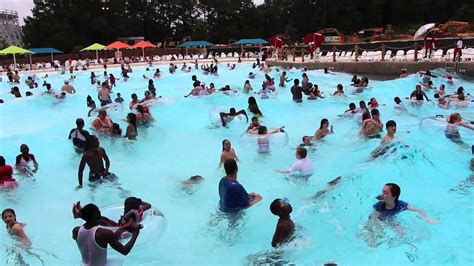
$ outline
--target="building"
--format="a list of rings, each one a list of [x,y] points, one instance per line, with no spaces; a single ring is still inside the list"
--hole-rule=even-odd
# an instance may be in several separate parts
[[[4,46],[7,47],[11,45],[22,46],[22,30],[19,24],[19,19],[17,11],[5,9],[0,9],[0,47]]]

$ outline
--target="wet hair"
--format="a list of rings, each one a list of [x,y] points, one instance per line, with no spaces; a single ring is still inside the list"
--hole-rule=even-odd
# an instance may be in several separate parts
[[[400,188],[397,184],[393,183],[388,183],[384,185],[387,186],[388,186],[392,195],[395,199],[395,202],[397,202],[401,193],[401,189]]]
[[[107,115],[107,113],[105,109],[100,109],[98,113],[98,115],[104,114]]]
[[[254,116],[255,117],[252,117],[251,121],[254,122],[254,121],[258,121],[258,117]]]
[[[296,152],[297,152],[298,155],[302,158],[306,158],[307,154],[307,150],[304,148],[297,148]]]
[[[386,122],[386,126],[387,128],[392,127],[396,127],[397,126],[395,121],[394,120],[390,120]]]
[[[460,116],[460,114],[458,113],[454,113],[449,116],[449,121],[447,122],[452,124],[456,122],[457,118],[461,117]]]
[[[362,121],[364,121],[371,118],[371,116],[370,112],[367,111],[363,113],[362,116]]]
[[[270,205],[270,210],[272,214],[279,216],[280,214],[280,208],[281,210],[280,203],[281,199],[277,198],[279,199],[275,199]]]
[[[196,75],[193,75],[192,78],[193,81],[197,79]]]
[[[351,109],[356,109],[356,107],[355,103],[350,103],[349,106],[350,109],[353,110]]]
[[[81,218],[87,222],[87,223],[97,221],[100,217],[100,211],[98,207],[94,204],[91,203],[86,205],[81,209],[80,214],[81,212]]]
[[[337,89],[339,89],[343,90],[343,88],[342,84],[338,84],[337,87]]]
[[[259,135],[264,134],[265,134],[266,131],[267,133],[267,127],[265,126],[260,126],[258,129],[258,133]]]
[[[136,114],[132,113],[128,113],[127,117],[130,121],[130,122],[135,128],[135,132],[137,132],[137,121]]]
[[[226,175],[229,175],[234,174],[238,171],[238,167],[236,161],[233,159],[229,159],[225,161],[224,166],[225,171]]]
[[[465,93],[464,92],[464,88],[463,87],[459,87],[457,90],[457,94]]]
[[[366,107],[366,105],[365,101],[361,100],[359,103],[359,106],[363,106]]]
[[[294,85],[299,85],[299,79],[294,79]]]
[[[434,93],[434,98],[438,99],[439,97],[440,99],[440,96],[437,92],[435,95]]]
[[[5,166],[6,162],[4,157],[2,156],[0,156],[0,166]]]
[[[226,150],[225,149],[224,146],[226,141],[227,141],[231,142],[227,139],[224,139],[222,142],[222,151]]]
[[[139,198],[133,197],[129,197],[125,199],[124,204],[124,214],[129,211],[132,210],[137,210],[140,206],[142,204],[142,200]]]
[[[465,96],[462,92],[461,94],[458,94],[458,100],[464,101],[465,100]]]
[[[8,208],[6,209],[4,209],[1,214],[3,220],[3,216],[7,213],[9,213],[13,214],[13,217],[14,215],[16,219],[16,214],[14,210],[15,209]]]
[[[417,84],[419,85],[416,85],[415,89],[421,89],[421,85]]]
[[[443,89],[444,90],[445,89],[445,85],[443,84],[441,84],[439,88],[439,90]]]
[[[142,105],[138,104],[140,105],[137,105],[136,110],[142,114],[144,114],[144,110]]]
[[[85,124],[83,119],[81,118],[77,118],[76,121],[76,126],[79,127],[83,127],[84,125]]]
[[[328,123],[329,123],[328,119],[324,118],[323,118],[320,123],[320,128],[318,129],[322,129],[323,128],[323,124]]]
[[[377,111],[379,110],[375,108],[371,110],[371,115],[373,116],[380,115],[379,111]]]
[[[394,98],[394,102],[398,104],[402,103],[401,102],[401,100],[398,96]]]
[[[431,81],[432,80],[428,81],[428,85],[430,85],[430,86],[434,83]]]
[[[29,91],[28,91],[24,94],[27,96],[32,96],[33,94]]]
[[[137,94],[133,93],[132,95],[131,93],[131,98],[137,98],[138,97]]]

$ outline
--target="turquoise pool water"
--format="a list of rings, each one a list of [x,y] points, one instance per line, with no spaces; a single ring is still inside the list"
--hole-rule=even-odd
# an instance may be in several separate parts
[[[199,72],[168,74],[166,66],[160,66],[164,76],[155,82],[157,92],[167,100],[153,106],[151,111],[156,120],[147,128],[140,127],[137,142],[100,136],[101,146],[106,149],[111,161],[110,170],[119,177],[118,183],[90,187],[86,178],[83,190],[75,191],[80,156],[76,153],[67,137],[77,117],[84,117],[87,128],[93,118],[87,118],[86,96],[91,95],[96,101],[97,89],[89,83],[90,71],[74,73],[78,77],[72,84],[78,92],[61,101],[49,96],[40,96],[41,87],[33,90],[34,97],[14,99],[4,78],[0,85],[0,98],[6,102],[0,105],[0,152],[12,166],[21,144],[26,142],[40,165],[40,171],[33,177],[15,176],[21,185],[16,190],[0,191],[0,206],[14,208],[19,221],[27,223],[25,230],[33,242],[31,254],[16,246],[5,230],[0,230],[0,264],[12,265],[19,261],[36,265],[79,265],[80,253],[71,236],[71,229],[81,222],[72,218],[71,203],[80,200],[83,204],[92,202],[100,206],[121,203],[127,195],[138,196],[163,212],[167,220],[167,230],[159,237],[145,228],[140,235],[137,245],[127,257],[122,257],[109,248],[109,256],[123,259],[126,265],[188,264],[230,264],[235,265],[277,262],[318,265],[331,261],[344,265],[416,264],[469,265],[474,264],[473,189],[472,173],[469,169],[470,151],[444,138],[443,128],[420,122],[425,117],[457,111],[467,118],[474,119],[473,105],[461,109],[443,110],[429,103],[416,108],[405,102],[408,112],[396,112],[393,107],[393,97],[407,97],[421,79],[416,74],[404,79],[370,82],[370,88],[359,94],[352,94],[349,86],[352,76],[347,74],[325,75],[320,71],[307,71],[310,80],[329,96],[339,82],[345,86],[347,95],[296,104],[291,99],[290,86],[277,89],[279,94],[268,99],[257,99],[264,116],[261,120],[269,127],[285,126],[289,139],[287,145],[273,145],[271,155],[261,155],[240,136],[247,126],[237,121],[228,128],[212,128],[210,111],[225,106],[246,109],[248,95],[241,92],[231,97],[220,93],[198,98],[183,98],[191,89],[191,75],[208,84],[213,81],[218,89],[226,84],[241,89],[250,71],[256,72],[249,64],[239,64],[233,72],[221,65],[218,77]],[[263,201],[243,212],[236,220],[230,220],[218,212],[218,183],[224,172],[218,168],[222,139],[230,139],[240,160],[238,179],[249,192],[262,194]],[[372,96],[378,99],[382,121],[395,120],[398,126],[396,136],[403,145],[373,161],[369,155],[378,145],[379,139],[362,139],[358,136],[359,125],[354,119],[338,117],[350,102],[368,101]],[[427,211],[430,216],[440,221],[437,225],[428,224],[415,213],[405,212],[397,217],[403,232],[398,234],[393,227],[384,225],[384,233],[368,245],[364,226],[383,185],[392,181],[402,187],[401,199]],[[299,180],[275,173],[272,169],[285,169],[294,162],[294,150],[303,135],[313,135],[322,118],[328,118],[336,133],[316,143],[316,149],[309,152],[316,173],[307,180]],[[296,239],[276,251],[270,245],[277,219],[269,210],[269,205],[276,197],[289,197],[293,208],[292,218],[298,227]],[[153,72],[136,66],[127,83],[119,79],[112,95],[119,91],[128,103],[131,92],[142,96],[148,84],[141,75],[152,76]],[[193,175],[203,175],[205,181],[189,190],[184,190],[180,182]],[[342,176],[342,181],[331,191],[316,199],[311,198],[336,176]],[[52,73],[46,80],[57,90],[69,76]],[[454,86],[447,86],[448,94],[461,85],[473,95],[474,83],[456,79]],[[128,109],[126,103],[122,111],[111,113],[111,118],[126,129],[125,117]],[[460,130],[464,140],[470,145],[474,143],[474,133],[468,130]],[[251,83],[255,89],[259,89],[265,75],[261,71]],[[301,78],[301,70],[287,70],[289,78]],[[119,77],[120,69],[110,68],[109,72]],[[23,82],[19,86],[23,96],[28,89]],[[279,74],[274,70],[268,74],[278,80]],[[437,87],[445,80],[438,78],[433,82]]]

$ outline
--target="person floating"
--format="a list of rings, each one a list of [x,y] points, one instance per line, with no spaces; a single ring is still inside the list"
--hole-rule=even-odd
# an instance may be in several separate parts
[[[235,108],[230,108],[229,113],[224,112],[220,112],[219,115],[221,122],[223,127],[226,127],[229,122],[233,120],[236,116],[240,115],[244,115],[246,119],[246,123],[248,122],[248,118],[247,113],[243,109],[237,112]]]

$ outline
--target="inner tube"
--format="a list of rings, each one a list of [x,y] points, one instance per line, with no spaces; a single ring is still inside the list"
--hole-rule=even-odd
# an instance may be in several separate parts
[[[440,133],[445,130],[449,123],[446,120],[446,116],[440,115],[435,115],[437,116],[423,118],[420,122],[419,125],[420,129],[424,131],[425,132],[429,131],[429,132],[433,133],[435,132],[443,135],[444,137],[444,133]],[[463,139],[466,138],[470,139],[474,138],[474,130],[471,130],[466,128],[462,126],[456,126],[459,131],[459,132]]]
[[[91,113],[97,113],[101,110],[106,110],[108,114],[109,113],[122,113],[123,111],[123,105],[119,103],[115,103],[115,102],[97,108],[91,111]]]
[[[137,106],[140,105],[144,106],[149,107],[158,103],[168,104],[171,103],[171,99],[164,97],[166,98],[160,97],[156,98],[155,98],[148,100],[147,100],[141,103],[138,103],[132,106],[133,109],[136,109]]]
[[[155,241],[162,237],[167,227],[167,220],[165,216],[157,209],[152,207],[152,208],[148,210],[143,213],[143,219],[139,223],[143,225],[143,227],[137,240],[135,245],[140,245]],[[100,208],[101,214],[106,217],[114,221],[118,221],[123,214],[124,208],[123,204],[113,204]],[[122,234],[121,242],[127,242],[129,237],[132,235],[128,232]],[[120,227],[100,226],[110,230],[114,232]]]
[[[289,138],[288,134],[286,132],[279,132],[270,134],[266,137],[269,141],[269,145],[262,145],[258,143],[259,138],[263,138],[260,135],[246,132],[241,135],[239,140],[241,145],[248,148],[252,148],[256,149],[260,153],[264,153],[269,152],[272,150],[280,148],[287,145]]]

